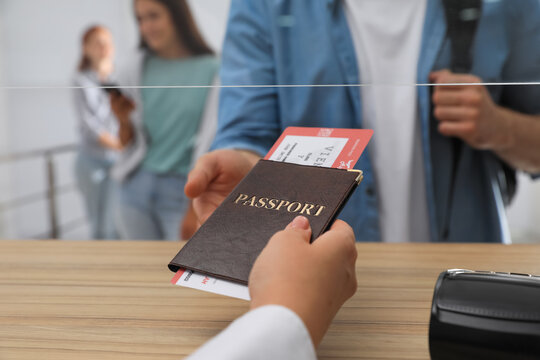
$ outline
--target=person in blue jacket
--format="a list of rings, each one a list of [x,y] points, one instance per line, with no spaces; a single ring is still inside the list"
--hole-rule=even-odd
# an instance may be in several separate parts
[[[287,126],[301,126],[341,128],[372,128],[376,131],[371,145],[355,167],[365,172],[364,180],[339,217],[352,225],[358,241],[509,242],[504,210],[504,200],[507,194],[502,170],[504,166],[534,174],[540,171],[540,85],[485,85],[491,83],[540,81],[540,2],[536,0],[506,0],[484,1],[471,50],[473,65],[469,73],[450,72],[452,54],[443,5],[441,0],[391,1],[335,0],[233,0],[222,58],[221,81],[226,87],[221,91],[218,130],[212,152],[201,158],[191,173],[185,188],[202,223],[260,157],[264,155]],[[453,149],[457,137],[462,146],[458,157]]]

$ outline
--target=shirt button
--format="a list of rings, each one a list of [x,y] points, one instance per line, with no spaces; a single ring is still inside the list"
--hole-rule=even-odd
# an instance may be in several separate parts
[[[371,187],[367,187],[366,190],[366,194],[371,197],[375,195],[375,190]]]

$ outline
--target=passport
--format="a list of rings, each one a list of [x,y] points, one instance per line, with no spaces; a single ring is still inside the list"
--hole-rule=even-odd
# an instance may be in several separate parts
[[[220,279],[246,285],[253,264],[272,236],[277,232],[282,230],[298,215],[306,216],[311,224],[313,241],[330,228],[349,198],[363,178],[362,171],[318,167],[266,160],[260,160],[214,212],[180,251],[169,264],[169,269],[174,272],[184,269]]]

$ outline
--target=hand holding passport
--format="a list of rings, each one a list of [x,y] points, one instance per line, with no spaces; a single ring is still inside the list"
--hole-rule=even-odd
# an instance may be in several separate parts
[[[168,266],[173,270],[188,269],[187,273],[181,270],[173,281],[188,287],[212,290],[210,285],[214,285],[214,292],[245,298],[247,293],[241,296],[221,291],[215,286],[218,281],[223,286],[223,279],[239,284],[247,284],[249,274],[254,262],[272,235],[281,230],[299,214],[308,218],[312,227],[312,240],[318,237],[329,228],[363,176],[360,171],[346,171],[353,166],[366,146],[372,134],[371,130],[326,129],[306,128],[288,128],[269,153],[265,160],[260,160],[250,172],[229,195]],[[199,276],[200,286],[194,286],[193,282]]]
[[[314,243],[310,245],[311,229],[307,218],[299,216],[283,230],[273,236],[257,259],[250,274],[249,283],[251,298],[251,309],[278,304],[291,310],[301,318],[309,332],[316,347],[321,340],[340,307],[357,291],[356,270],[355,266],[357,255],[354,232],[348,224],[339,220]]]

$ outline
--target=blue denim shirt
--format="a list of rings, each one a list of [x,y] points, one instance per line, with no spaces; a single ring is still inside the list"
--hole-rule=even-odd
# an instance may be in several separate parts
[[[218,131],[213,148],[235,148],[251,150],[264,155],[287,126],[362,128],[362,112],[359,86],[331,86],[361,83],[354,46],[341,0],[233,0],[224,47],[221,80],[226,87],[221,92]],[[487,82],[515,82],[540,80],[540,2],[536,0],[485,0],[482,16],[473,50],[474,64],[472,72]],[[448,242],[502,242],[505,230],[505,219],[499,179],[500,162],[491,152],[475,150],[465,145],[458,166]],[[446,217],[448,196],[452,174],[452,141],[438,133],[436,123],[431,113],[430,86],[418,86],[418,106],[420,115],[431,241],[441,241],[441,225]],[[355,167],[364,171],[364,180],[339,217],[353,226],[358,241],[380,241],[377,192],[370,157],[367,150]],[[418,84],[427,84],[429,72],[450,67],[450,45],[446,35],[444,12],[440,0],[428,0],[417,78]],[[496,102],[520,112],[534,114],[540,113],[540,86],[490,86],[489,91]],[[279,87],[233,87],[236,85],[294,85]]]

